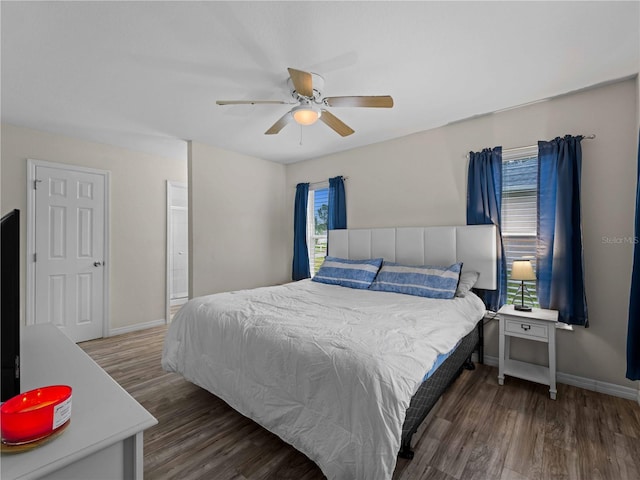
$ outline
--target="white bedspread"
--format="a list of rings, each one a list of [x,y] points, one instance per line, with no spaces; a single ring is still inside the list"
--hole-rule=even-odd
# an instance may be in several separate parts
[[[306,280],[280,286],[218,294],[193,299],[177,313],[167,333],[162,360],[163,369],[181,373],[185,378],[217,395],[238,411],[276,434],[315,461],[329,479],[391,479],[401,441],[401,429],[411,398],[439,354],[450,351],[459,340],[472,330],[484,313],[484,304],[473,294],[451,300],[437,300],[392,293],[367,291],[322,284]]]

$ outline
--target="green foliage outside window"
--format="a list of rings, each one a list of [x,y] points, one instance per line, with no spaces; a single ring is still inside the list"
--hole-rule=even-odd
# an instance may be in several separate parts
[[[315,217],[315,235],[326,235],[327,231],[328,219],[328,204],[322,204],[317,210]]]

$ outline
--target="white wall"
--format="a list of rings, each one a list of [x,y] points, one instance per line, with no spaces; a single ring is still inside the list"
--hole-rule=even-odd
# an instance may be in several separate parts
[[[89,142],[2,123],[1,129],[2,139],[1,154],[2,186],[1,199],[2,213],[18,207],[21,211],[21,250],[26,253],[27,158],[103,169],[111,172],[111,238],[110,249],[111,270],[110,293],[110,329],[125,328],[165,319],[166,273],[166,180],[187,182],[186,161],[156,156],[107,145]],[[21,300],[23,325],[26,286],[25,257],[21,257]]]
[[[189,175],[190,273],[190,293],[192,297],[214,293],[283,283],[290,280],[291,274],[287,228],[285,173],[284,165],[193,142],[190,141],[188,167]]]
[[[287,166],[287,191],[302,181],[319,181],[335,175],[347,175],[346,190],[349,228],[387,226],[446,225],[466,223],[466,152],[499,145],[507,148],[530,145],[567,134],[597,134],[596,140],[583,140],[582,202],[587,296],[591,327],[587,330],[578,326],[574,332],[558,332],[558,368],[561,372],[625,386],[633,385],[626,378],[626,337],[631,269],[632,247],[630,242],[615,243],[617,239],[632,238],[635,193],[638,93],[636,78],[524,107],[473,119],[398,139]],[[541,346],[524,342],[514,342],[514,349],[521,358],[545,362],[545,356]],[[497,356],[497,324],[487,327],[487,355]],[[293,196],[287,196],[287,211],[293,212]],[[289,232],[293,228],[289,218]],[[615,239],[608,244],[604,239]]]

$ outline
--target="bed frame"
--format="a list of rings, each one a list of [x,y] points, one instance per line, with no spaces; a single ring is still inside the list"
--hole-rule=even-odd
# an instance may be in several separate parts
[[[475,288],[479,289],[494,290],[497,286],[497,231],[494,225],[475,225],[471,226],[418,227],[330,230],[328,236],[328,255],[351,259],[383,258],[387,261],[411,265],[448,265],[458,262],[463,262],[463,270],[480,272]],[[410,459],[415,455],[411,447],[412,436],[449,385],[458,377],[463,368],[474,369],[470,354],[477,349],[479,363],[483,363],[483,320],[481,319],[474,330],[464,337],[455,351],[419,388],[413,398],[407,411],[402,430],[402,438],[399,456]]]

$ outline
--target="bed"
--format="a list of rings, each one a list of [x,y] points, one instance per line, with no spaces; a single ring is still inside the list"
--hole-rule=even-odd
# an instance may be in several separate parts
[[[191,300],[178,312],[168,331],[162,358],[163,367],[214,393],[238,411],[284,439],[316,462],[329,479],[391,479],[398,454],[411,456],[411,436],[480,342],[484,304],[472,293],[446,301],[403,294],[356,289],[305,280],[284,285],[210,295]],[[464,270],[479,272],[475,288],[494,289],[496,282],[496,234],[494,226],[396,228],[329,231],[329,255],[354,260],[377,258],[406,265],[447,265],[463,261]]]

